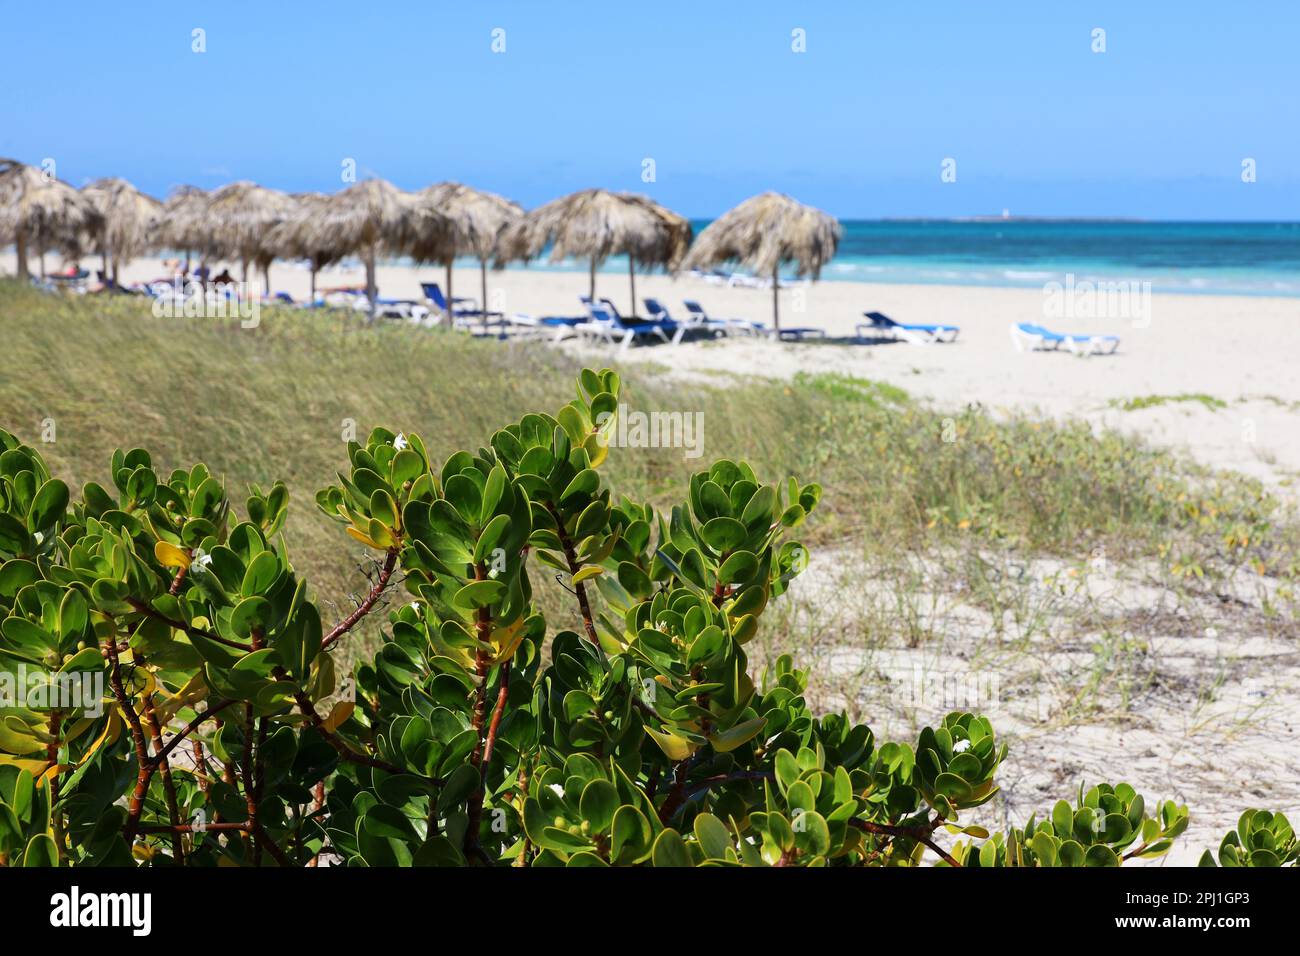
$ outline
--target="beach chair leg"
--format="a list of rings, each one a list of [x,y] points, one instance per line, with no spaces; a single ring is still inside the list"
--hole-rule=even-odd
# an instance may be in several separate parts
[[[624,352],[628,351],[635,336],[635,330],[629,329],[624,334],[621,342],[618,347],[620,352]]]

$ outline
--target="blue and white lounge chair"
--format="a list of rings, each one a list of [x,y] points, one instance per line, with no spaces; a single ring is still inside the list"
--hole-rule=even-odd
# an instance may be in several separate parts
[[[738,319],[712,320],[698,302],[693,300],[684,300],[684,304],[691,316],[704,321],[723,321],[730,327],[745,334],[775,336],[782,340],[802,341],[809,338],[825,339],[826,335],[825,329],[811,327],[785,327],[774,330],[761,323]]]
[[[1117,336],[1109,335],[1065,334],[1056,332],[1032,323],[1017,323],[1010,326],[1010,333],[1013,344],[1018,351],[1058,351],[1062,345],[1069,351],[1077,355],[1112,354],[1117,350],[1120,340]]]
[[[713,336],[729,334],[732,328],[728,322],[721,320],[715,320],[700,316],[693,312],[688,319],[682,320],[674,319],[667,310],[657,299],[646,297],[643,301],[649,318],[654,321],[683,326],[688,331],[700,331]]]
[[[604,297],[594,301],[590,296],[580,294],[579,298],[589,317],[593,317],[591,311],[594,306],[602,308],[610,315],[617,319],[627,321],[627,318],[622,316],[615,303],[611,299]]]
[[[489,312],[485,314],[478,304],[477,300],[471,297],[463,297],[455,296],[452,300],[452,314],[454,318],[502,318],[502,312]],[[446,313],[448,308],[446,299],[439,285],[435,282],[425,282],[420,285],[426,298],[439,312]],[[468,307],[461,307],[465,303],[469,303]]]
[[[590,306],[591,320],[575,326],[574,332],[616,346],[622,351],[627,350],[636,338],[657,338],[668,344],[678,345],[686,330],[686,326],[677,323],[657,321],[627,321],[609,312],[603,304]]]
[[[878,336],[884,336],[918,345],[926,345],[938,342],[954,342],[960,331],[959,327],[947,325],[906,324],[900,323],[879,312],[863,312],[870,322],[856,324],[856,337],[861,340],[867,337],[866,331]]]
[[[683,304],[693,321],[705,323],[711,326],[721,325],[726,327],[729,333],[733,332],[749,335],[768,335],[772,332],[768,327],[761,323],[736,318],[722,319],[716,319],[709,316],[704,308],[697,300],[683,300]]]
[[[590,317],[555,317],[551,316],[535,317],[527,313],[515,313],[503,320],[504,324],[540,335],[550,334],[552,343],[576,334],[576,328],[591,321]]]

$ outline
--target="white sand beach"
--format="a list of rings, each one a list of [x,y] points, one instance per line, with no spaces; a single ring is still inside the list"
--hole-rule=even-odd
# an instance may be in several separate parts
[[[833,372],[890,382],[944,410],[978,402],[987,408],[1077,418],[1139,434],[1151,442],[1188,451],[1200,462],[1257,476],[1290,498],[1300,467],[1300,378],[1294,366],[1300,353],[1300,299],[1277,297],[1152,294],[1141,319],[1061,319],[1045,316],[1046,293],[1031,289],[820,281],[781,291],[781,325],[824,327],[830,343],[782,343],[741,339],[633,349],[590,360],[609,362],[653,362],[668,374],[720,381],[729,376],[789,377],[799,372]],[[518,268],[488,272],[489,302],[493,310],[537,316],[582,314],[578,296],[587,292],[587,273]],[[638,313],[646,297],[656,298],[675,315],[685,315],[682,299],[698,299],[713,316],[771,322],[771,290],[721,286],[685,276],[637,275]],[[1035,322],[1064,332],[1118,335],[1122,341],[1116,355],[1081,358],[1062,352],[1019,353],[1013,348],[1008,329],[1013,322]],[[962,328],[957,343],[921,347],[903,343],[856,344],[854,327],[869,310],[879,310],[904,323],[947,323]],[[382,296],[421,299],[420,281],[446,282],[443,267],[380,266],[377,276]],[[299,264],[277,263],[272,270],[272,288],[304,300],[309,291],[309,273]],[[610,297],[626,315],[630,288],[626,274],[604,271],[597,276],[597,295]],[[361,268],[330,268],[318,276],[318,288],[365,285]],[[1127,411],[1112,404],[1150,396],[1169,398],[1203,394],[1226,404],[1215,409],[1195,400],[1172,401]],[[160,278],[167,273],[159,259],[140,259],[123,272],[123,283]],[[457,268],[453,275],[453,292],[480,298],[480,275],[477,269]],[[0,262],[9,274],[15,266],[10,252]]]

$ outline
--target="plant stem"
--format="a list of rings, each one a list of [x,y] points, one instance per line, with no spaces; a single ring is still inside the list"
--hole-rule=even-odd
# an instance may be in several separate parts
[[[577,574],[580,569],[573,544],[564,527],[562,519],[554,505],[548,502],[546,506],[557,526],[557,531],[571,576]],[[574,589],[588,639],[599,649],[600,645],[595,628],[589,602],[582,582],[574,582]]]
[[[875,823],[854,818],[848,821],[850,825],[867,833],[908,838],[925,845],[951,866],[961,868],[960,863],[931,839],[934,830],[940,821],[938,818],[923,827],[906,827]]]
[[[51,824],[56,845],[57,855],[60,865],[66,863],[66,851],[63,821],[63,810],[58,805],[60,794],[59,772],[56,768],[49,778]],[[61,738],[62,710],[55,709],[50,716],[48,727],[50,735],[53,739],[46,745],[47,767],[58,768],[58,754]]]
[[[161,774],[166,804],[171,825],[180,825],[180,812],[169,760],[159,758],[164,746],[162,728],[150,696],[146,694],[143,698],[143,711],[150,730],[154,752],[153,760]],[[185,861],[184,842],[179,834],[175,834],[173,841],[173,852],[178,863],[183,865]]]
[[[128,815],[124,830],[124,837],[129,848],[133,843],[139,823],[152,774],[152,769],[139,719],[131,700],[126,693],[122,680],[115,633],[112,633],[104,646],[109,662],[109,679],[114,695],[130,729],[137,761],[137,780],[128,805]]]
[[[686,800],[686,778],[693,758],[689,758],[677,762],[675,766],[673,786],[659,811],[660,821],[666,824],[680,808]]]
[[[213,632],[196,628],[185,622],[168,617],[145,603],[133,598],[128,598],[127,603],[136,611],[184,632],[189,635],[196,635],[233,649],[248,652],[252,650],[250,646],[226,638]]]
[[[483,758],[488,749],[487,741],[486,712],[487,685],[491,664],[491,659],[486,647],[490,645],[492,625],[491,612],[486,606],[477,610],[476,620],[477,646],[475,656],[475,671],[477,686],[472,717],[472,726],[479,736],[470,757],[471,765],[478,771],[479,781],[468,801],[466,830],[464,837],[464,851],[467,856],[479,849],[479,831],[486,788],[487,761]],[[480,563],[475,566],[475,581],[482,581],[487,577],[485,564]],[[504,706],[505,684],[498,696],[502,698],[498,706]]]
[[[399,549],[395,546],[387,550],[385,560],[374,584],[358,607],[326,635],[322,641],[322,650],[326,650],[353,628],[374,606],[387,587],[396,565]]]
[[[511,667],[510,661],[506,661],[501,666],[498,679],[499,685],[496,703],[494,707],[488,729],[483,758],[484,767],[490,763],[500,724],[504,711],[508,696]]]

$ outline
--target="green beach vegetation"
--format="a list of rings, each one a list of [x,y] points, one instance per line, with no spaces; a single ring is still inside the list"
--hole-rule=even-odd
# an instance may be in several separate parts
[[[1190,823],[1188,806],[1145,798],[1124,782],[1083,787],[1014,827],[981,821],[1008,749],[988,720],[970,711],[935,712],[911,742],[885,742],[852,714],[827,705],[835,689],[803,662],[804,636],[783,611],[812,554],[854,542],[865,562],[888,563],[907,553],[985,562],[1016,552],[1066,561],[1155,559],[1161,576],[1196,597],[1229,591],[1242,574],[1268,580],[1282,630],[1298,570],[1295,523],[1257,481],[1208,471],[1113,433],[966,410],[935,411],[892,386],[838,375],[705,386],[583,368],[569,355],[528,345],[267,308],[255,329],[230,321],[159,320],[135,297],[59,297],[0,282],[0,311],[9,351],[0,385],[0,658],[49,679],[100,677],[112,702],[29,700],[6,710],[0,745],[0,858],[10,864],[170,862],[304,865],[321,857],[353,864],[674,865],[1108,865],[1164,854]],[[679,448],[609,448],[619,408],[704,412],[706,458],[690,461]],[[1252,809],[1204,864],[1294,865],[1300,852],[1285,816]],[[973,598],[995,608],[1009,593],[993,586]]]

